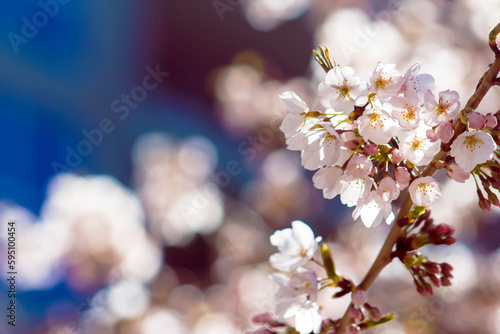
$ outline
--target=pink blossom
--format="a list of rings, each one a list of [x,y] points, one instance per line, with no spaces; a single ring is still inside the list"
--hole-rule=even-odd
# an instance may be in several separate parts
[[[468,113],[466,117],[466,118],[468,122],[469,128],[476,129],[483,129],[485,126],[486,121],[486,117],[478,112],[473,111],[469,113]]]

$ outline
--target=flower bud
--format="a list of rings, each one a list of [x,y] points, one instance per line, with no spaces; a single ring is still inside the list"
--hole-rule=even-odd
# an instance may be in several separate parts
[[[403,161],[403,158],[399,150],[397,149],[393,149],[392,152],[392,161],[395,165],[396,164],[400,162]]]
[[[470,128],[475,129],[481,130],[485,127],[486,117],[478,112],[473,111],[469,113],[468,113],[466,117],[467,120]]]
[[[395,174],[395,178],[397,183],[400,188],[400,189],[404,189],[408,186],[410,179],[410,175],[407,169],[403,167],[398,167],[396,170]]]
[[[352,303],[349,307],[348,311],[351,318],[357,320],[361,320],[363,316],[362,312],[358,307],[353,304]]]
[[[346,333],[349,334],[359,334],[359,327],[357,325],[351,324],[349,328],[347,329]]]
[[[370,316],[370,319],[376,322],[377,322],[382,318],[381,313],[377,307],[374,307],[367,303],[364,304],[365,309],[369,312]]]
[[[437,275],[431,274],[428,275],[429,278],[436,287],[440,287],[442,283],[440,278]]]
[[[460,183],[465,183],[465,182],[470,176],[470,174],[466,172],[456,164],[452,164],[448,165],[447,170],[446,172],[447,176]]]
[[[443,276],[441,279],[441,282],[442,286],[450,286],[452,285],[451,280],[447,277]]]
[[[442,124],[437,127],[436,134],[439,140],[440,139],[445,144],[449,142],[453,136],[454,135],[454,131],[451,123],[449,122],[445,122],[447,123]]]
[[[486,115],[486,119],[485,126],[488,128],[492,128],[496,127],[497,123],[498,122],[496,117],[491,114],[487,114],[489,115]]]
[[[358,289],[354,291],[353,290],[351,298],[353,303],[355,305],[359,307],[365,303],[366,303],[367,299],[367,297],[365,291]]]
[[[377,154],[379,150],[378,151],[378,147],[374,144],[370,143],[366,145],[364,151],[365,155],[370,156]]]
[[[437,263],[433,262],[424,262],[423,265],[427,271],[433,274],[440,274],[441,272],[441,268]]]
[[[478,188],[477,194],[478,192],[479,201],[478,203],[480,208],[485,212],[489,213],[490,211],[491,213],[491,203],[487,200],[479,189]]]
[[[437,141],[438,140],[438,136],[437,135],[433,130],[434,129],[430,129],[426,131],[426,135],[429,140],[433,143]]]
[[[449,277],[453,277],[452,273],[451,273],[453,269],[453,266],[447,263],[441,263],[440,265],[443,276]]]

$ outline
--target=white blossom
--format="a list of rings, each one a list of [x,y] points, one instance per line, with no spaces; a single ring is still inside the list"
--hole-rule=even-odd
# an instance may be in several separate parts
[[[332,108],[347,115],[354,110],[356,100],[365,88],[366,84],[362,84],[359,78],[355,73],[354,69],[348,66],[336,67],[332,69],[326,74],[325,81],[321,82],[318,88],[318,95],[320,96],[322,105],[327,108]]]
[[[378,98],[383,99],[397,96],[402,84],[404,79],[400,72],[396,69],[396,65],[392,64],[382,64],[380,61],[371,75],[370,82],[370,91],[376,93]]]
[[[302,152],[302,165],[309,170],[314,170],[327,165],[334,165],[338,160],[340,155],[341,139],[333,126],[330,122],[320,122],[305,135],[306,145]]]
[[[281,273],[270,274],[270,278],[277,284],[276,299],[277,303],[275,312],[279,319],[286,321],[291,321],[296,329],[302,334],[309,334],[310,332],[319,333],[321,326],[322,318],[320,313],[318,304],[316,303],[319,286],[317,275],[315,269],[298,267],[291,278]]]
[[[431,128],[422,123],[421,122],[417,129],[407,132],[401,132],[399,136],[400,144],[400,152],[402,156],[413,164],[418,166],[427,164],[431,162],[435,155],[439,152],[441,141],[437,139],[434,143],[428,138],[426,132]]]
[[[437,100],[433,93],[429,90],[425,93],[424,102],[425,107],[422,111],[422,118],[426,124],[432,126],[445,123],[456,118],[460,110],[459,94],[455,91],[448,90],[440,92]]]
[[[477,130],[466,132],[459,135],[451,145],[450,155],[454,157],[456,162],[465,172],[469,172],[479,164],[483,163],[492,158],[494,149],[496,151],[497,146],[489,133],[484,132]]]
[[[306,114],[309,110],[307,105],[298,95],[291,91],[287,91],[279,95],[281,100],[283,100],[289,112],[287,114],[283,120],[280,129],[285,135],[286,138],[294,134],[303,124],[306,118]]]
[[[374,105],[374,106],[365,110],[362,116],[358,118],[359,126],[359,132],[365,141],[369,140],[378,145],[382,145],[387,144],[394,135],[396,124],[392,119],[389,113],[379,105]]]
[[[312,230],[308,225],[301,221],[296,220],[292,222],[292,227],[277,231],[270,237],[271,245],[278,247],[279,252],[271,255],[270,260],[271,265],[278,270],[287,271],[292,271],[308,262],[313,256],[318,246],[318,242],[321,240],[321,237],[315,238]]]
[[[352,213],[353,219],[360,217],[364,225],[368,228],[375,226],[379,224],[384,220],[387,224],[391,224],[394,219],[394,215],[392,211],[392,207],[391,204],[384,200],[376,191],[371,191],[367,198],[359,201],[356,208]]]
[[[335,166],[327,166],[327,167],[320,169],[314,174],[313,179],[314,186],[318,189],[322,189],[324,198],[329,199],[336,197],[339,193],[340,178],[343,174],[342,168]]]
[[[371,177],[361,178],[353,178],[349,176],[345,175],[341,178],[340,183],[341,183],[339,191],[341,199],[341,202],[349,207],[355,206],[361,200],[365,199],[369,194],[373,185],[374,185],[374,181]]]
[[[432,75],[426,74],[418,74],[420,68],[420,64],[416,63],[409,68],[404,77],[404,81],[401,87],[400,93],[404,93],[405,97],[416,98],[423,101],[425,93],[429,90],[433,90],[435,86],[435,81]]]
[[[400,127],[405,130],[410,130],[415,129],[418,125],[420,121],[420,115],[421,109],[419,106],[419,102],[416,98],[400,97],[396,97],[392,99],[391,98],[390,103],[392,107],[392,116],[397,120]]]
[[[440,190],[439,185],[435,179],[429,176],[417,178],[410,184],[409,189],[409,193],[412,200],[417,206],[423,206],[428,207],[438,199],[440,198],[441,194]]]
[[[364,178],[368,177],[373,167],[373,163],[369,158],[362,154],[355,154],[349,161],[346,168],[346,174],[354,178]]]

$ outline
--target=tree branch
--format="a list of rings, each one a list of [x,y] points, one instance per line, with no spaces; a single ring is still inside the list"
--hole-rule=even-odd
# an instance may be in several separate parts
[[[367,290],[372,284],[382,270],[386,266],[392,261],[391,254],[394,247],[400,235],[402,227],[400,226],[399,222],[406,217],[412,208],[413,204],[409,196],[408,190],[406,190],[403,204],[400,209],[396,219],[393,223],[390,231],[377,257],[361,282],[357,287],[357,289]],[[500,23],[489,33],[489,45],[495,55],[495,59],[490,68],[482,78],[474,93],[469,99],[463,110],[475,110],[490,88],[498,82],[497,76],[500,70],[500,50],[496,42],[497,37],[500,33]],[[436,155],[433,161],[435,162],[445,159],[448,153],[449,147],[456,137],[466,130],[466,126],[458,117],[454,124],[454,135],[447,145],[443,145],[442,149]],[[349,306],[341,319],[336,334],[343,334],[351,321],[348,310]],[[437,170],[436,164],[431,163],[423,171],[422,176],[432,176]]]

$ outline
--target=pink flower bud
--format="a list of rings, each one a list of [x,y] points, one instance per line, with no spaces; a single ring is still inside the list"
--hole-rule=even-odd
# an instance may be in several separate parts
[[[369,312],[371,320],[378,322],[381,318],[382,317],[380,312],[378,308],[372,306],[367,303],[364,306],[367,311]]]
[[[356,178],[363,178],[367,177],[370,173],[372,169],[373,165],[371,160],[364,155],[360,154],[356,154],[355,156],[351,158],[347,165],[346,172],[347,174]]]
[[[449,177],[456,181],[460,183],[464,183],[470,176],[470,174],[466,172],[456,164],[450,164],[446,173]]]
[[[352,324],[347,330],[346,333],[349,334],[358,334],[359,332],[359,327],[356,325]]]
[[[453,266],[447,263],[442,263],[440,264],[441,270],[443,275],[447,277],[453,277],[452,273],[453,267]]]
[[[440,274],[441,272],[441,268],[437,263],[433,262],[425,262],[423,265],[427,271],[433,274]]]
[[[428,276],[432,282],[436,287],[440,287],[442,283],[440,278],[437,276],[433,274],[432,274],[428,275]]]
[[[432,130],[434,129],[430,129],[426,131],[426,135],[427,137],[432,143],[437,141],[438,139],[438,138],[437,134]]]
[[[392,161],[395,165],[396,164],[400,162],[403,161],[403,158],[399,150],[397,149],[393,149],[392,152]]]
[[[396,181],[400,189],[404,189],[408,186],[410,179],[410,175],[406,168],[402,167],[398,167],[395,173],[395,175]]]
[[[486,114],[486,119],[485,126],[489,128],[493,128],[496,127],[497,123],[497,119],[494,115],[490,114],[488,114],[487,116]]]
[[[365,291],[361,290],[355,290],[352,294],[351,298],[353,303],[357,306],[359,307],[365,303],[366,303],[367,299],[367,297]]]
[[[358,307],[351,304],[348,310],[350,317],[357,320],[361,320],[363,316],[362,313],[362,312]]]
[[[438,138],[439,139],[444,143],[448,143],[454,135],[454,131],[451,123],[449,122],[445,122],[447,123],[441,124],[437,127],[436,134]]]
[[[441,281],[442,286],[451,286],[452,284],[449,278],[447,277],[443,277],[442,276]]]
[[[482,129],[485,127],[486,117],[483,115],[474,111],[467,114],[466,118],[469,124],[469,127],[473,129]]]
[[[370,143],[365,146],[364,152],[367,156],[371,156],[377,154],[379,150],[378,151],[378,147],[374,144],[373,144]]]

